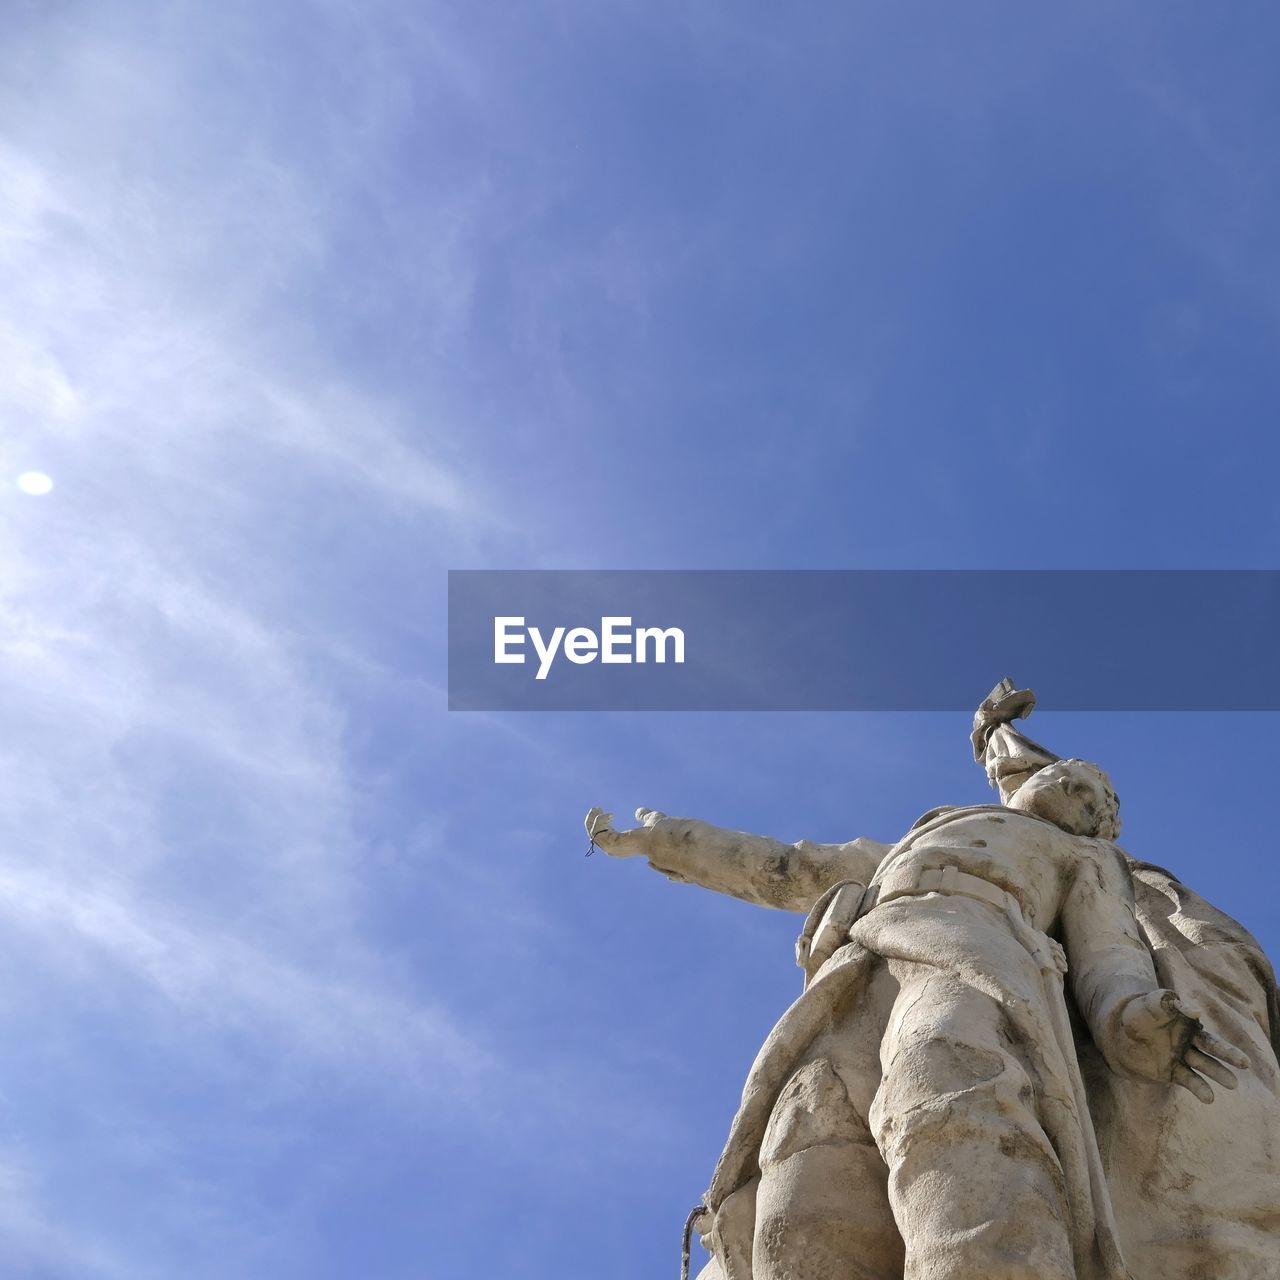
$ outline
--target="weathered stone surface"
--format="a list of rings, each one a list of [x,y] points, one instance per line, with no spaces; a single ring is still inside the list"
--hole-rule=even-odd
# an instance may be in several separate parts
[[[863,838],[837,845],[780,842],[642,808],[635,830],[616,831],[610,814],[593,808],[585,820],[593,841],[613,856],[644,856],[662,874],[776,908],[809,913],[796,952],[806,974],[805,992],[778,1022],[752,1068],[699,1225],[712,1258],[699,1280],[1252,1280],[1280,1276],[1280,1075],[1275,1048],[1277,1001],[1272,968],[1249,933],[1156,866],[1134,862],[1117,845],[1118,803],[1105,774],[1086,761],[1063,761],[1011,727],[1035,700],[1005,681],[981,704],[972,742],[1004,804],[933,810],[892,846]]]

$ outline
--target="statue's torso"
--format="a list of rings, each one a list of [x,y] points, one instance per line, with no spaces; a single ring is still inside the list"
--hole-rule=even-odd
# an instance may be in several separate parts
[[[1041,930],[1050,931],[1060,913],[1065,895],[1079,874],[1108,853],[1109,847],[1103,842],[1072,835],[1045,821],[1011,809],[983,808],[955,810],[905,838],[882,862],[875,881],[953,866],[960,871],[986,881],[1012,894],[1020,902],[1028,922]]]

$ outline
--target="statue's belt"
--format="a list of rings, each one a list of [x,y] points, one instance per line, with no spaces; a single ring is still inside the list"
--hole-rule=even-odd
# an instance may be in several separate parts
[[[973,848],[955,849],[924,842],[926,836],[936,840],[940,830],[957,821],[978,814],[996,814],[1005,822],[1011,817],[1009,808],[997,804],[939,809],[926,814],[883,860],[870,886],[852,880],[840,882],[830,887],[811,908],[796,946],[796,962],[806,973],[806,986],[838,948],[849,940],[849,932],[855,921],[875,907],[899,898],[936,893],[960,894],[985,903],[1009,915],[1018,930],[1029,930],[1027,905],[1014,894],[989,881],[954,867],[920,868],[919,860],[944,861],[951,852],[957,862],[973,858]],[[1051,940],[1033,929],[1044,942],[1037,950],[1052,952],[1053,966],[1065,971]],[[1018,813],[1019,820],[1054,825],[1036,815]]]
[[[881,878],[866,887],[856,881],[842,881],[826,892],[810,912],[796,946],[796,959],[810,981],[838,947],[847,941],[854,922],[873,909],[904,898],[931,894],[958,895],[986,903],[1012,918],[1020,935],[1034,936],[1037,945],[1032,949],[1049,968],[1065,972],[1065,957],[1058,945],[1027,923],[1027,906],[1017,895],[984,878],[961,870],[957,866],[925,867],[911,864],[889,867]],[[930,849],[929,857],[945,856],[945,850]]]
[[[1024,905],[1018,897],[989,880],[961,870],[954,865],[925,868],[910,865],[899,868],[891,868],[882,879],[871,884],[864,893],[860,914],[899,898],[930,893],[957,894],[979,900],[1002,910],[1025,915]]]
[[[1066,975],[1068,966],[1065,952],[1061,944],[1030,923],[1026,903],[1017,895],[982,877],[961,871],[953,865],[936,868],[905,867],[890,870],[881,881],[871,884],[864,894],[859,915],[864,915],[873,908],[905,897],[931,893],[956,894],[983,902],[996,908],[1009,917],[1019,938],[1040,964],[1042,972]]]

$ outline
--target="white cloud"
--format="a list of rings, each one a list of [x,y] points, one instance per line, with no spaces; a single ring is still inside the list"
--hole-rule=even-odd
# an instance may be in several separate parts
[[[13,132],[0,151],[0,471],[48,470],[58,487],[44,504],[0,492],[0,645],[10,706],[0,778],[0,899],[48,963],[79,965],[90,952],[106,962],[93,979],[128,973],[167,1000],[202,1011],[210,1036],[222,1021],[249,1020],[292,1046],[360,1072],[417,1076],[427,1090],[483,1055],[445,1011],[399,990],[379,968],[360,920],[358,786],[345,743],[342,697],[315,671],[322,619],[308,612],[298,576],[325,570],[302,531],[279,531],[340,493],[346,518],[405,516],[436,522],[442,541],[490,523],[475,485],[429,451],[460,434],[446,414],[411,434],[400,410],[340,371],[319,372],[298,336],[292,289],[304,290],[325,249],[337,197],[298,154],[276,149],[265,130],[228,151],[212,117],[228,108],[189,95],[190,50],[139,46],[70,24],[30,54],[45,63],[41,113],[11,96]],[[226,804],[212,837],[226,857],[226,882],[252,897],[253,910],[199,909],[182,894],[181,788],[194,786]],[[326,971],[308,953],[320,937],[330,952]],[[348,1055],[342,1046],[356,1033],[374,1051]]]
[[[366,1077],[374,1073],[381,1089],[394,1083],[411,1098],[416,1092],[463,1101],[471,1083],[497,1069],[495,1058],[455,1025],[449,1014],[375,984],[359,973],[354,953],[340,958],[352,972],[337,974],[296,962],[206,920],[183,919],[173,904],[29,868],[0,868],[0,907],[9,929],[52,948],[82,947],[137,979],[179,1010],[184,1038],[236,1027],[273,1038],[278,1053],[304,1057]]]
[[[65,1220],[51,1211],[36,1171],[18,1152],[8,1152],[0,1157],[0,1264],[8,1275],[73,1276],[80,1280],[140,1280],[158,1273],[140,1267],[135,1259],[122,1257],[107,1241],[69,1231]]]
[[[9,136],[0,140],[0,476],[46,470],[57,487],[40,503],[0,485],[0,690],[7,716],[0,742],[0,927],[6,950],[44,990],[73,992],[78,1006],[118,1008],[144,1042],[194,1073],[248,1076],[280,1097],[305,1096],[316,1080],[444,1126],[512,1122],[535,1131],[576,1107],[610,1113],[618,1082],[550,1059],[523,1062],[518,1094],[500,1040],[475,1031],[444,974],[422,973],[382,947],[371,925],[363,828],[370,782],[349,741],[349,694],[400,678],[358,645],[359,623],[332,635],[333,598],[377,558],[378,540],[403,529],[438,570],[454,547],[519,527],[518,515],[475,481],[465,422],[449,399],[420,388],[411,406],[369,384],[357,356],[335,369],[308,326],[334,286],[376,290],[358,270],[332,272],[348,197],[366,198],[358,176],[413,102],[414,86],[360,74],[361,97],[314,120],[306,102],[240,101],[199,84],[199,44],[175,44],[163,21],[137,47],[69,21],[29,55],[41,65],[38,95],[0,89]],[[424,358],[448,352],[468,319],[477,267],[473,221],[493,197],[484,176],[431,199],[433,224],[416,228],[408,270],[421,273]],[[23,1196],[10,1199],[13,1232],[60,1274],[140,1276],[101,1251],[69,1211],[41,1210],[40,1172],[59,1171],[59,1152],[39,1151]],[[492,873],[463,877],[440,896],[453,916],[509,932],[543,928],[541,915]],[[474,70],[449,44],[416,32],[446,91],[481,102]],[[161,1135],[152,1134],[167,1198],[154,1213],[177,1221],[202,1211]],[[151,1116],[131,1116],[145,1146]],[[420,689],[377,693],[421,700]],[[645,1104],[634,1096],[624,1127]],[[386,57],[372,42],[359,58]]]

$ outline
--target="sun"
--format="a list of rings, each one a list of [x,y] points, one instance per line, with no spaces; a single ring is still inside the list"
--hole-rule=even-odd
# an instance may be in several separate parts
[[[23,492],[32,496],[44,496],[51,492],[54,486],[52,478],[43,472],[29,471],[18,475],[16,483],[18,488]]]

